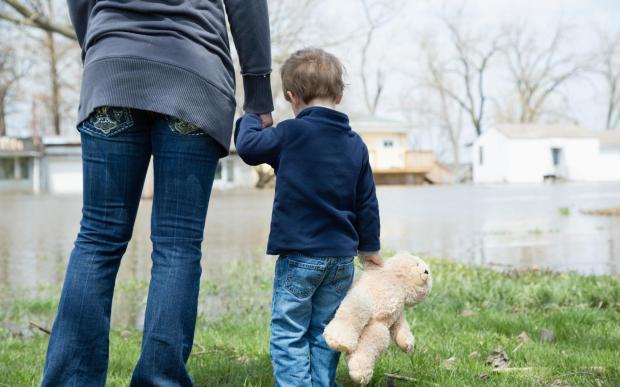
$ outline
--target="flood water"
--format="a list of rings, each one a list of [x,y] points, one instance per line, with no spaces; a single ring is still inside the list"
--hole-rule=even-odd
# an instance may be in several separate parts
[[[488,186],[459,185],[453,186],[431,186],[379,187],[378,192],[381,207],[382,243],[385,250],[405,250],[475,264],[485,265],[502,270],[512,268],[536,268],[592,274],[620,274],[620,218],[585,215],[580,210],[620,206],[620,184],[609,184],[508,185]],[[0,199],[0,286],[12,289],[32,289],[60,285],[79,222],[81,198],[77,196],[3,195]],[[205,278],[216,274],[234,260],[265,260],[265,249],[273,194],[271,190],[231,190],[213,192],[205,235],[203,265]],[[145,199],[141,204],[133,239],[124,258],[119,276],[119,281],[148,280],[150,265],[149,219],[151,202]]]

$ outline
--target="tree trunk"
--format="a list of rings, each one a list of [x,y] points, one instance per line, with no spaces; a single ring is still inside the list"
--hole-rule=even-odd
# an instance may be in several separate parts
[[[4,90],[0,91],[0,137],[6,136],[7,129],[6,126],[6,109],[5,111],[6,92],[7,91]]]
[[[61,129],[60,94],[60,88],[57,59],[58,61],[56,50],[54,35],[52,32],[47,32],[47,39],[49,55],[50,86],[51,88],[50,105],[50,109],[52,116],[54,135],[61,135]]]

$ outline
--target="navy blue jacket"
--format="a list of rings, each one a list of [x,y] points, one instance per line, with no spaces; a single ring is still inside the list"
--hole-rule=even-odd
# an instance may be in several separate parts
[[[294,119],[284,121],[275,127],[262,129],[259,115],[249,113],[237,121],[235,136],[236,149],[241,158],[250,165],[269,164],[274,168],[277,178],[270,233],[267,253],[273,255],[296,253],[316,257],[342,257],[355,256],[359,252],[374,252],[380,249],[379,235],[380,229],[379,210],[367,148],[358,134],[351,130],[347,115],[338,111],[321,107],[311,107],[304,110]]]

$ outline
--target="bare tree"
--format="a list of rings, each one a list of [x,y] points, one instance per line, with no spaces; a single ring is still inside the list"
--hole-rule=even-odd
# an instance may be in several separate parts
[[[9,96],[16,86],[19,80],[23,76],[23,72],[20,68],[15,50],[10,44],[8,40],[3,40],[0,44],[0,137],[6,135],[7,131],[6,118],[8,111]]]
[[[43,46],[47,53],[49,69],[49,97],[47,100],[48,111],[51,113],[53,134],[57,135],[61,135],[61,122],[62,118],[61,109],[61,91],[59,79],[58,63],[59,59],[57,50],[57,46],[54,35],[56,33],[45,28],[45,37],[43,41]],[[34,8],[38,14],[42,14],[47,13],[47,19],[50,23],[54,24],[54,9],[52,0],[45,0],[45,5],[39,0],[33,0]]]
[[[398,6],[389,1],[381,0],[372,2],[372,0],[360,0],[367,28],[360,56],[360,73],[363,91],[364,100],[367,110],[371,115],[375,115],[385,86],[385,75],[381,67],[376,68],[375,84],[371,91],[370,85],[371,79],[368,60],[370,55],[370,50],[374,37],[378,30],[386,24],[394,15],[394,11]]]
[[[430,119],[432,123],[441,129],[441,133],[446,137],[450,145],[454,165],[460,164],[460,151],[465,127],[470,126],[478,137],[483,133],[486,116],[486,106],[489,98],[486,83],[492,60],[499,52],[502,39],[502,34],[483,36],[465,30],[462,23],[463,19],[460,12],[456,17],[442,16],[441,21],[449,44],[439,44],[436,36],[423,36],[420,43],[423,61],[423,69],[415,75],[411,75],[418,86],[427,93],[416,109],[424,116]],[[443,47],[442,51],[437,51],[439,46]]]
[[[467,115],[478,137],[483,131],[486,104],[488,99],[485,82],[491,60],[499,52],[502,36],[498,35],[486,38],[467,33],[463,28],[459,20],[454,20],[444,17],[443,22],[449,33],[450,40],[454,53],[449,66],[444,71],[457,79],[461,86],[456,88],[444,87],[443,82],[438,82],[438,76],[433,76],[435,85],[440,88],[439,92],[442,98],[454,100]]]
[[[614,36],[610,34],[601,32],[600,35],[601,45],[594,71],[600,75],[604,79],[607,92],[607,101],[605,121],[606,129],[620,129],[620,32]]]
[[[55,135],[61,134],[64,112],[63,106],[64,96],[64,87],[66,83],[61,81],[62,77],[61,71],[62,67],[61,62],[62,58],[71,58],[64,54],[76,47],[76,37],[67,20],[58,23],[56,16],[56,2],[52,0],[29,0],[25,1],[9,0],[0,0],[5,5],[3,9],[12,9],[13,13],[5,12],[0,12],[0,19],[7,20],[15,24],[32,27],[42,32],[31,34],[32,40],[39,42],[38,53],[42,51],[46,54],[45,66],[47,66],[48,92],[37,96],[37,100],[43,103],[49,115],[49,125]],[[69,39],[70,44],[65,44],[66,41],[60,41],[55,37],[59,34]]]
[[[518,110],[516,120],[521,123],[533,123],[539,121],[544,114],[563,115],[560,111],[553,112],[549,110],[548,101],[559,94],[560,87],[581,74],[585,67],[585,63],[581,61],[575,53],[565,47],[569,42],[568,30],[565,25],[559,24],[553,33],[548,43],[541,43],[544,39],[542,35],[538,35],[529,30],[524,25],[515,27],[509,32],[506,46],[503,52],[508,64],[510,76],[518,98]]]
[[[0,0],[0,4],[4,3],[6,7],[0,9],[0,18],[17,25],[22,25],[34,27],[50,32],[59,34],[73,40],[77,40],[74,30],[68,23],[58,23],[47,15],[41,8],[37,2],[31,2],[16,0]],[[14,12],[6,12],[4,8],[8,7]]]
[[[460,163],[460,152],[463,129],[463,115],[464,109],[454,91],[455,87],[455,79],[450,77],[449,65],[450,61],[441,59],[438,53],[435,49],[436,45],[432,39],[425,38],[421,44],[424,55],[424,76],[417,81],[423,94],[411,107],[428,120],[431,126],[439,127],[441,134],[449,141],[453,164],[457,167]]]

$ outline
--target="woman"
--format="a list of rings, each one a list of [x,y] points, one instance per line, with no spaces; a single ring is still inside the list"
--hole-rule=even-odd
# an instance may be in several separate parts
[[[225,15],[226,11],[241,64],[245,94],[244,110],[261,115],[264,125],[271,125],[272,100],[269,75],[271,70],[269,24],[266,0],[183,0],[165,1],[137,0],[68,0],[69,11],[82,51],[84,70],[79,110],[79,129],[81,133],[84,180],[83,213],[80,230],[70,257],[57,315],[49,344],[42,386],[101,386],[105,384],[108,359],[110,313],[116,273],[130,238],[149,161],[154,160],[154,188],[151,237],[153,245],[151,279],[146,310],[141,355],[130,383],[135,386],[191,386],[192,382],[185,365],[192,349],[200,275],[201,246],[208,203],[218,159],[228,153],[234,112],[234,74],[228,40]]]

